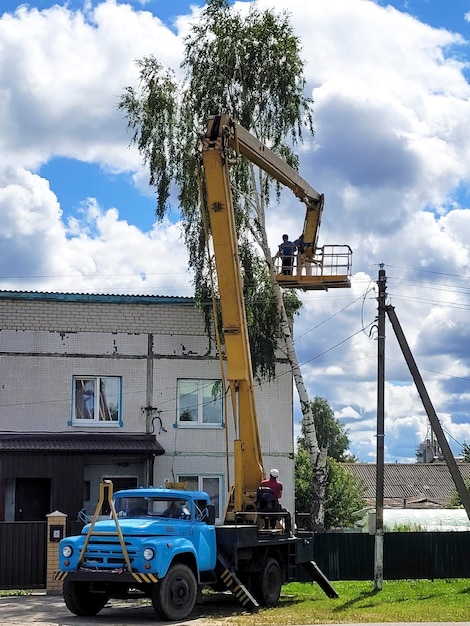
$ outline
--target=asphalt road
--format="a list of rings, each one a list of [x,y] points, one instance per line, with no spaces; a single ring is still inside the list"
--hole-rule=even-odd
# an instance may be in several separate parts
[[[136,601],[125,601],[111,600],[97,616],[84,618],[76,616],[68,611],[60,595],[48,595],[43,594],[27,596],[0,597],[0,625],[21,626],[36,624],[43,626],[142,626],[159,623],[169,623],[158,621],[150,602],[142,600]],[[195,615],[194,619],[182,622],[171,622],[171,624],[185,624],[195,626],[202,626],[203,622]]]
[[[95,617],[80,618],[70,613],[65,606],[60,595],[51,595],[40,594],[28,596],[0,597],[0,626],[27,626],[34,624],[45,626],[141,626],[153,624],[170,624],[176,626],[237,626],[235,606],[233,602],[225,601],[227,610],[227,617],[208,618],[200,617],[201,613],[211,614],[211,607],[216,608],[213,603],[209,603],[205,606],[197,605],[193,616],[182,622],[164,622],[158,621],[152,607],[148,601],[123,601],[113,600]],[[396,623],[371,624],[367,626],[424,626],[424,623],[409,623],[405,625]],[[448,626],[458,623],[440,622],[425,622],[426,626]],[[351,624],[330,624],[327,626],[359,626]],[[459,626],[470,626],[470,622],[458,622]],[[220,598],[215,612],[220,613]]]

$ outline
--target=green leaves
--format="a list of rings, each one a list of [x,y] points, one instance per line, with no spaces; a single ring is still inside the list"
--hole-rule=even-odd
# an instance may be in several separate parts
[[[303,77],[304,62],[300,56],[300,40],[294,33],[287,13],[278,14],[271,10],[260,11],[254,4],[244,18],[225,2],[208,1],[199,21],[194,25],[185,40],[185,58],[181,66],[186,70],[186,86],[192,97],[192,107],[204,116],[227,112],[243,126],[255,134],[262,141],[274,149],[287,140],[294,143],[302,138],[302,128],[313,134],[312,101],[304,95],[305,81]]]
[[[345,456],[349,445],[349,439],[344,425],[335,418],[333,410],[328,401],[324,398],[317,396],[310,402],[313,415],[319,448],[327,448],[329,457],[338,461],[342,462],[346,460]]]
[[[324,505],[325,509],[324,528],[352,526],[355,520],[354,513],[364,507],[364,488],[339,463],[352,460],[347,451],[349,444],[349,439],[344,425],[335,418],[333,410],[325,398],[315,397],[310,404],[313,415],[318,442],[320,448],[328,448],[328,458],[327,462],[328,474]],[[314,481],[314,474],[311,460],[306,448],[303,437],[298,439],[298,450],[295,456],[296,511],[308,513],[312,510],[313,497],[312,488]]]
[[[140,69],[140,83],[138,91],[131,87],[126,88],[118,104],[118,108],[125,111],[128,123],[128,128],[133,131],[132,143],[136,144],[145,162],[149,168],[149,184],[157,188],[157,206],[156,215],[161,219],[167,211],[172,173],[175,167],[177,149],[175,133],[177,122],[177,115],[178,85],[172,71],[164,68],[152,55],[136,62]]]
[[[470,462],[470,446],[468,443],[464,442],[462,445],[462,449],[461,451],[464,463],[465,462]]]
[[[149,184],[156,189],[156,216],[161,220],[170,208],[170,192],[176,193],[183,223],[184,235],[194,279],[196,301],[204,313],[207,332],[211,329],[212,304],[211,267],[206,251],[206,242],[197,173],[200,138],[205,129],[208,116],[226,112],[290,164],[296,166],[298,161],[291,148],[302,139],[302,131],[313,134],[312,101],[304,95],[303,61],[300,55],[300,41],[293,31],[288,14],[259,9],[253,4],[243,16],[226,0],[208,0],[184,41],[183,79],[178,81],[173,71],[164,67],[153,55],[137,61],[141,77],[137,87],[126,87],[117,107],[125,113],[132,143],[136,145],[149,171]],[[266,242],[264,211],[269,202],[273,185],[279,200],[279,186],[261,172],[255,172],[252,164],[241,158],[231,171],[232,191],[239,244],[239,253],[244,281],[244,293],[255,377],[268,379],[274,375],[275,352],[281,337],[280,317],[266,260],[270,255]],[[293,314],[301,308],[299,299],[292,294],[285,299],[288,314]],[[302,218],[299,210],[299,231]]]

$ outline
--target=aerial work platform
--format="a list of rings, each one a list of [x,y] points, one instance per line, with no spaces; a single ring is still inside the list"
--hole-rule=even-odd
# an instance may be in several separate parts
[[[331,288],[343,288],[351,286],[352,250],[348,245],[326,245],[316,249],[313,259],[303,258],[298,254],[293,256],[292,273],[283,273],[282,269],[283,263],[282,257],[275,258],[275,264],[277,272],[276,280],[283,288],[299,288],[303,290],[327,290]]]

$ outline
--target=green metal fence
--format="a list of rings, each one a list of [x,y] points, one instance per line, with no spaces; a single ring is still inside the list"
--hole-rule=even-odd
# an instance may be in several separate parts
[[[383,571],[385,580],[414,579],[470,578],[470,532],[392,532],[384,534],[383,551]],[[364,533],[335,533],[320,533],[311,537],[313,558],[325,574],[331,580],[374,580],[374,564],[375,536]]]

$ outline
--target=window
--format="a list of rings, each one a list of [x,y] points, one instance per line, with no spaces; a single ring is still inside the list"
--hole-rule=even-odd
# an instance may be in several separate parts
[[[211,502],[215,507],[216,520],[220,520],[221,516],[221,504],[223,500],[221,491],[222,487],[222,478],[219,476],[197,475],[178,475],[177,479],[178,481],[187,483],[187,490],[205,491],[209,496]]]
[[[208,426],[222,426],[222,405],[221,386],[220,381],[214,380],[179,379],[177,385],[177,419],[178,425],[185,426],[203,425]]]
[[[134,518],[143,517],[161,517],[167,519],[171,518],[176,519],[191,520],[191,504],[187,499],[178,497],[142,497],[133,495],[129,496],[116,497],[114,504],[119,517],[130,517]]]
[[[74,377],[73,382],[73,423],[79,423],[83,425],[99,424],[100,426],[107,425],[118,425],[121,420],[121,377],[82,376],[84,377]]]

